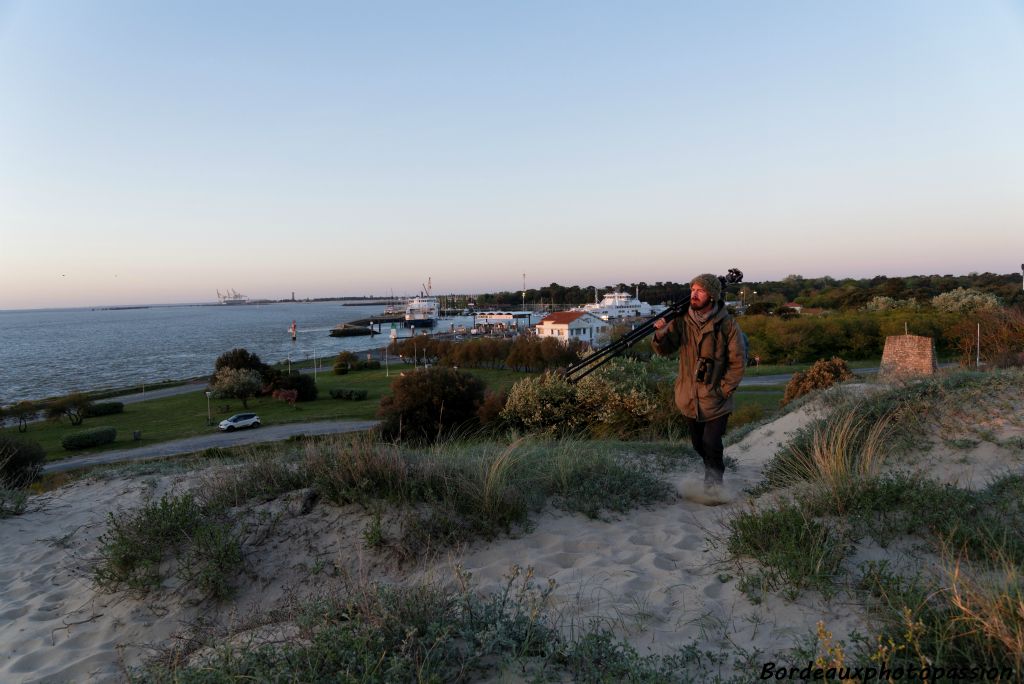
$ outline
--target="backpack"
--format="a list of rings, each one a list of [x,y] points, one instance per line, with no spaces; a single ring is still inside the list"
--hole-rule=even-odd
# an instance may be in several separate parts
[[[743,367],[746,368],[749,364],[749,341],[746,333],[742,331],[737,322],[732,318],[740,337],[743,357]],[[724,341],[724,337],[721,330],[722,320],[719,320],[715,325],[716,332]]]

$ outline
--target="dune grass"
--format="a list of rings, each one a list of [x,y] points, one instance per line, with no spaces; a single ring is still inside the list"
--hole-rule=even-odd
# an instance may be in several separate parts
[[[318,496],[335,505],[357,504],[378,513],[382,504],[403,516],[402,535],[385,540],[380,528],[366,532],[368,542],[399,559],[417,558],[452,543],[478,537],[491,538],[514,529],[528,527],[531,516],[549,504],[594,518],[674,498],[675,492],[659,475],[666,468],[686,467],[682,460],[660,462],[623,455],[620,443],[612,448],[595,441],[567,440],[552,442],[522,439],[511,442],[451,442],[424,449],[412,449],[378,441],[365,433],[311,440],[284,452],[254,451],[237,466],[210,470],[195,493],[164,497],[137,510],[109,516],[95,573],[97,584],[109,590],[142,593],[159,586],[168,572],[215,598],[226,598],[242,565],[241,544],[230,511],[256,501],[266,501],[296,490],[312,488]]]
[[[862,659],[894,669],[898,667],[954,666],[983,671],[989,681],[1019,682],[1024,671],[1024,587],[1019,564],[1004,558],[989,564],[971,565],[948,547],[941,552],[942,566],[935,572],[922,571],[909,576],[896,572],[885,563],[868,563],[863,566],[859,586],[870,595],[878,631],[872,636],[863,636],[856,639],[855,649]],[[977,674],[966,679],[981,680]]]
[[[643,655],[602,626],[590,625],[567,636],[559,613],[550,600],[555,583],[537,584],[531,568],[513,567],[500,591],[484,595],[475,592],[468,576],[459,570],[455,583],[426,582],[402,587],[352,582],[344,590],[267,618],[279,624],[283,621],[300,626],[299,638],[283,643],[242,646],[225,645],[223,635],[210,631],[178,644],[147,667],[133,673],[133,681],[161,683],[353,681],[371,683],[501,681],[645,682],[656,684],[722,681],[715,672],[725,657],[687,645],[668,655]],[[203,654],[193,663],[187,662],[197,651]]]
[[[789,441],[782,446],[765,469],[765,480],[756,492],[765,491],[804,481],[823,486],[831,482],[833,490],[845,479],[870,476],[878,472],[887,457],[922,451],[929,449],[929,432],[936,425],[948,425],[957,430],[970,429],[972,421],[980,421],[983,417],[980,407],[1013,412],[1011,407],[993,405],[994,397],[1013,395],[1024,383],[1024,373],[1020,369],[990,373],[959,371],[885,388],[877,388],[861,396],[853,396],[845,392],[818,392],[805,397],[804,402],[819,398],[826,407],[826,415],[799,429]]]

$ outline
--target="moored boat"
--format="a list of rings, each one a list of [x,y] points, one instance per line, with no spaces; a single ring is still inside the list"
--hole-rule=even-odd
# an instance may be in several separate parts
[[[601,301],[574,308],[573,310],[588,312],[604,320],[641,317],[648,317],[654,315],[655,311],[651,305],[626,292],[606,292]]]
[[[428,281],[420,295],[409,300],[406,306],[404,317],[404,326],[412,328],[433,328],[440,315],[440,306],[438,298],[431,295],[432,283],[429,277]]]

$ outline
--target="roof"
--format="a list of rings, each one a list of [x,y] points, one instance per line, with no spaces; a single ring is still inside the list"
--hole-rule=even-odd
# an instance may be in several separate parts
[[[563,325],[571,323],[584,316],[593,316],[589,312],[583,311],[562,311],[558,312],[554,312],[546,316],[540,321],[540,325],[546,324]]]

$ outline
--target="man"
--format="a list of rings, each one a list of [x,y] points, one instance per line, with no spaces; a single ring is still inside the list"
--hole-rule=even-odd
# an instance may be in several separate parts
[[[711,273],[695,276],[690,285],[690,300],[688,312],[667,323],[664,319],[655,320],[652,347],[657,354],[667,356],[679,349],[679,372],[674,385],[675,403],[687,421],[693,447],[703,459],[705,469],[704,486],[707,491],[721,485],[724,471],[722,438],[725,432],[728,418],[734,408],[733,396],[744,374],[744,348],[740,327],[725,308],[721,281]]]

